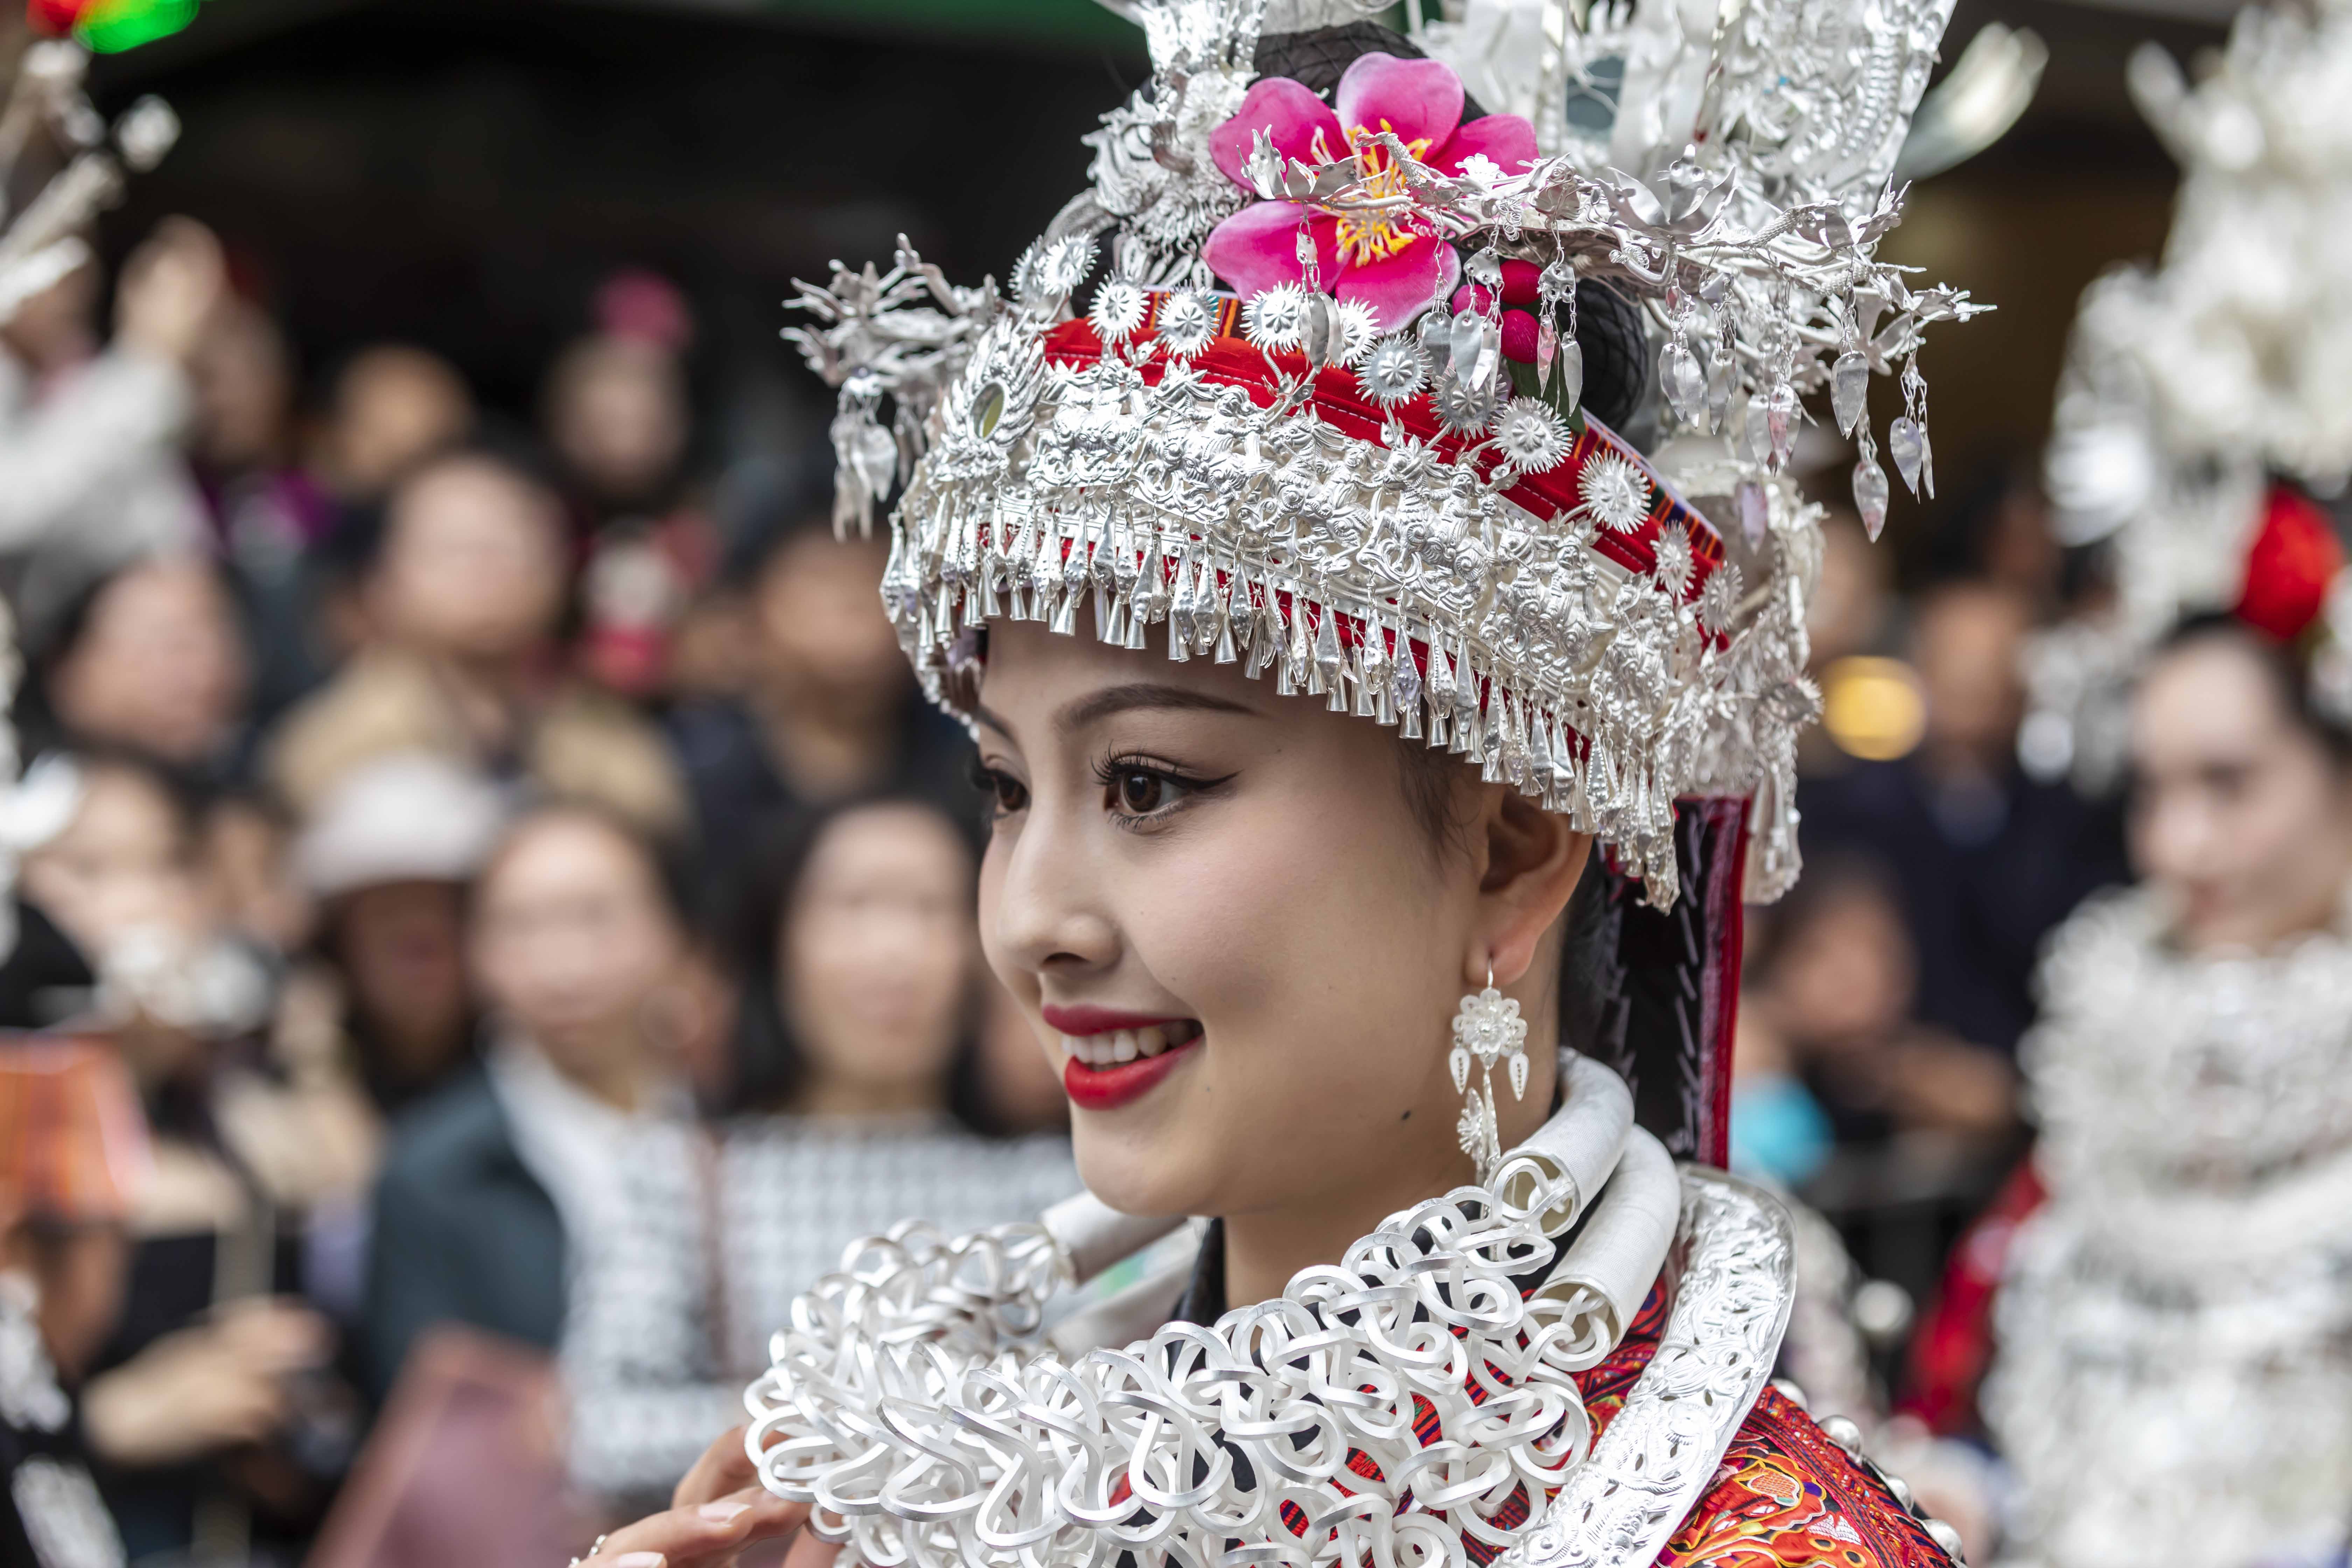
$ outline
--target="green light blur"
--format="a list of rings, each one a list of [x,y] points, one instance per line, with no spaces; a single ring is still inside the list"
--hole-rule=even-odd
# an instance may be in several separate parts
[[[100,0],[76,25],[75,37],[95,53],[116,53],[133,48],[182,30],[194,19],[201,0]]]

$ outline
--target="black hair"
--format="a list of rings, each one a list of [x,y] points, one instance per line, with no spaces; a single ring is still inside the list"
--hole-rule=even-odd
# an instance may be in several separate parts
[[[895,790],[854,795],[780,818],[763,832],[729,921],[731,969],[740,994],[730,1105],[738,1110],[772,1110],[789,1100],[807,1080],[811,1066],[785,1016],[782,976],[779,963],[782,936],[815,853],[835,826],[851,816],[879,808],[909,808],[930,815],[943,826],[970,864],[970,833],[931,800]],[[947,1072],[946,1108],[954,1120],[974,1132],[996,1136],[1003,1131],[988,1103],[977,1033],[981,1014],[976,994],[966,1001],[958,1043]]]
[[[1584,359],[1581,406],[1605,426],[1643,445],[1633,426],[1646,403],[1652,360],[1639,307],[1605,283],[1587,278],[1577,285],[1575,340]],[[1358,22],[1305,31],[1261,35],[1253,65],[1259,76],[1293,79],[1321,96],[1332,92],[1349,66],[1365,55],[1381,52],[1399,58],[1424,58],[1424,52],[1406,37],[1377,23]],[[1486,117],[1487,111],[1465,92],[1462,119],[1464,124]]]
[[[2225,612],[2206,612],[2186,617],[2173,626],[2157,647],[2157,657],[2213,642],[2236,647],[2250,654],[2290,722],[2324,747],[2332,762],[2340,768],[2352,768],[2352,717],[2336,714],[2315,688],[2305,649],[2284,643]]]

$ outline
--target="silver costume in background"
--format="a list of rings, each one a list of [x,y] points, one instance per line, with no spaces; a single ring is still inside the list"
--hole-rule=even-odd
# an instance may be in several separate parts
[[[1997,1313],[2002,1354],[1984,1395],[1987,1416],[2021,1485],[2011,1544],[2020,1557],[2064,1568],[2165,1563],[2176,1568],[2230,1568],[2334,1559],[2352,1522],[2352,917],[2272,952],[2190,958],[2169,947],[2162,903],[2144,889],[2099,900],[2083,909],[2055,940],[2043,971],[2045,1016],[2022,1049],[2042,1135],[2038,1159],[2052,1198],[2019,1232]]]

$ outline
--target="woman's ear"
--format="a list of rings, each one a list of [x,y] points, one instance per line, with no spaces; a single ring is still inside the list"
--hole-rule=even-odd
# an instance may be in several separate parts
[[[1593,836],[1574,830],[1566,816],[1548,811],[1507,784],[1490,786],[1477,822],[1485,860],[1481,887],[1483,951],[1465,954],[1465,981],[1473,988],[1486,984],[1489,962],[1497,985],[1512,984],[1528,973],[1542,937],[1565,910],[1589,859]]]

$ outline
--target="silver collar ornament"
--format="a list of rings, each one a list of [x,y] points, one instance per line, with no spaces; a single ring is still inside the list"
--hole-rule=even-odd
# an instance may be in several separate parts
[[[1712,1170],[1675,1167],[1654,1139],[1633,1126],[1628,1091],[1605,1068],[1564,1052],[1564,1107],[1484,1185],[1462,1188],[1392,1216],[1335,1265],[1303,1270],[1278,1299],[1230,1310],[1212,1325],[1170,1322],[1131,1343],[1118,1336],[1118,1301],[1045,1330],[1048,1300],[1172,1228],[1120,1215],[1081,1195],[1031,1224],[950,1238],[917,1224],[853,1245],[837,1272],[795,1301],[767,1373],[747,1392],[747,1449],[772,1493],[814,1504],[813,1532],[843,1545],[844,1566],[1103,1568],[1121,1558],[1199,1568],[1333,1561],[1465,1568],[1468,1541],[1500,1548],[1508,1568],[1638,1565],[1654,1558],[1701,1494],[1768,1378],[1792,1300],[1790,1221],[1774,1200]],[[1663,1340],[1619,1412],[1596,1442],[1572,1373],[1597,1364],[1619,1343],[1663,1268],[1675,1281]],[[1164,1311],[1177,1283],[1164,1277],[1131,1288]],[[1504,1505],[1532,1492],[1536,1503],[1513,1525]],[[1437,1439],[1421,1443],[1415,1417],[1437,1422]],[[1381,1480],[1349,1464],[1351,1452],[1371,1459]]]
[[[1007,289],[959,288],[904,247],[888,271],[842,269],[793,301],[814,318],[789,334],[840,395],[837,523],[861,529],[897,493],[885,603],[933,700],[967,717],[990,620],[1027,619],[1074,635],[1083,611],[1106,642],[1231,664],[1456,753],[1596,834],[1659,908],[1676,898],[1673,803],[1686,795],[1753,798],[1748,896],[1772,899],[1794,878],[1793,742],[1819,702],[1804,674],[1803,609],[1821,560],[1817,514],[1785,469],[1811,393],[1861,445],[1856,493],[1874,532],[1889,489],[1866,412],[1871,375],[1897,374],[1903,403],[1887,442],[1907,485],[1933,489],[1918,350],[1924,327],[1982,309],[1947,287],[1918,288],[1874,252],[1903,207],[1889,174],[1934,58],[1950,0],[1799,5],[1548,6],[1586,52],[1632,51],[1609,157],[1561,131],[1519,170],[1476,156],[1441,169],[1392,131],[1359,128],[1322,163],[1283,156],[1266,129],[1238,122],[1268,19],[1265,0],[1122,0],[1147,29],[1155,75],[1096,135],[1093,182],[1016,263]],[[1460,310],[1440,297],[1394,321],[1335,289],[1312,235],[1328,232],[1450,246],[1473,292]],[[1626,426],[1662,433],[1646,456],[1584,408],[1574,301],[1595,285],[1632,304],[1647,387]],[[1279,202],[1298,215],[1298,277],[1239,299],[1220,291],[1202,251],[1220,225]],[[1537,277],[1535,360],[1516,371],[1503,357],[1502,277],[1509,267]],[[1218,164],[1220,134],[1250,139],[1238,179]]]

